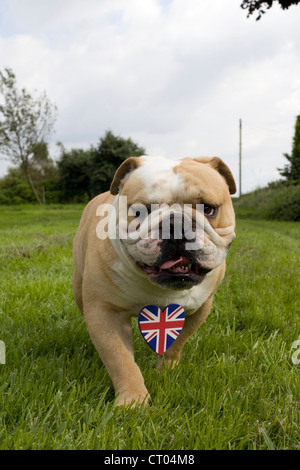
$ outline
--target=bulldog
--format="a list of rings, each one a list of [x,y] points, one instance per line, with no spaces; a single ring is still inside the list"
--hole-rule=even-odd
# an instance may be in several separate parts
[[[206,319],[210,312],[215,291],[225,275],[225,259],[229,248],[235,237],[235,217],[230,195],[236,192],[235,182],[229,167],[218,157],[185,158],[175,161],[159,157],[142,156],[127,158],[116,172],[109,191],[94,198],[85,208],[73,243],[73,258],[74,262],[73,285],[74,297],[79,310],[83,313],[90,336],[112,380],[116,396],[115,405],[135,405],[148,402],[150,398],[140,370],[134,359],[131,317],[138,314],[143,307],[150,304],[163,308],[172,302],[181,305],[185,311],[186,319],[181,333],[163,356],[159,356],[159,362],[171,367],[177,364],[184,344]]]

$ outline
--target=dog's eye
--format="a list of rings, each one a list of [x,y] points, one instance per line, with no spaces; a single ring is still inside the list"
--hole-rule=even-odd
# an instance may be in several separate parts
[[[207,218],[208,217],[212,218],[217,216],[218,210],[220,208],[206,204],[204,204],[204,210],[203,208],[204,214]]]

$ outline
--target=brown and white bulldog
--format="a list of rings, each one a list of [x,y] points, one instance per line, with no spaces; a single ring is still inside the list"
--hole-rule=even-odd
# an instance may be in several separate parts
[[[210,313],[215,291],[225,275],[225,260],[228,249],[235,237],[235,217],[230,195],[235,193],[236,187],[232,174],[223,161],[217,157],[186,158],[174,161],[159,157],[129,157],[117,170],[109,191],[96,197],[85,208],[73,245],[74,270],[73,279],[74,298],[80,311],[84,314],[90,336],[113,382],[117,405],[148,403],[149,395],[139,368],[134,359],[131,317],[138,314],[143,307],[150,304],[163,308],[172,302],[180,305],[185,309],[186,319],[180,335],[163,356],[163,362],[173,367],[179,360],[182,348],[190,336],[204,321]]]

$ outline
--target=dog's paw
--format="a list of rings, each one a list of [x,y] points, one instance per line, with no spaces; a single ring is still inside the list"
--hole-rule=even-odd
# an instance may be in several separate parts
[[[169,369],[173,369],[178,366],[180,359],[180,355],[176,357],[171,357],[159,356],[157,366],[159,371],[161,371],[165,368]]]
[[[134,408],[144,406],[148,406],[150,403],[150,396],[148,392],[141,392],[123,391],[117,394],[114,402],[114,406],[119,406],[117,407],[124,406],[130,408]]]

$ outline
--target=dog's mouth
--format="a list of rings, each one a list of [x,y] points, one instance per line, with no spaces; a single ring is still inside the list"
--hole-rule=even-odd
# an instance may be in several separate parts
[[[189,260],[189,259],[181,255],[178,259],[171,259],[164,262],[162,264],[151,266],[134,259],[135,264],[141,268],[147,275],[149,280],[153,283],[166,286],[166,287],[179,288],[184,288],[191,287],[202,282],[206,275],[211,270],[202,267],[198,264]]]

